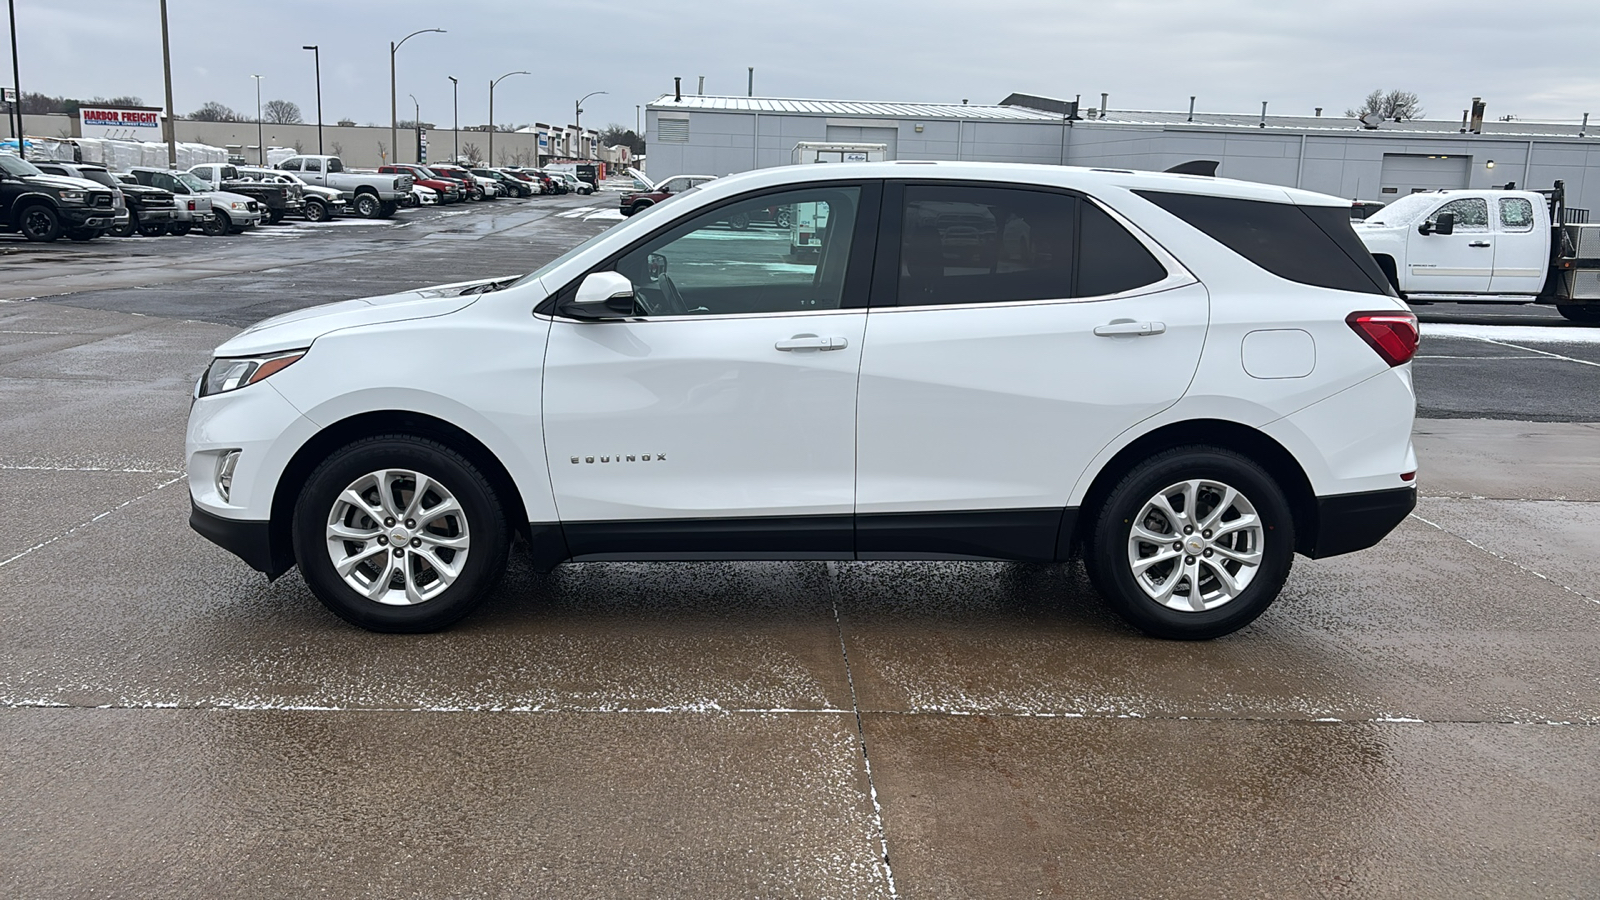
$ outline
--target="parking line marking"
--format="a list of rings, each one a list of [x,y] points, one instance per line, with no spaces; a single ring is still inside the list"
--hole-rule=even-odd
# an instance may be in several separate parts
[[[1555,353],[1486,338],[1479,338],[1486,342],[1542,355],[1564,361],[1600,368],[1600,363],[1592,361],[1574,358]]]
[[[1444,533],[1456,538],[1481,551],[1540,579],[1556,586],[1590,603],[1600,605],[1600,599],[1589,595],[1553,579],[1536,570],[1453,531],[1412,511],[1409,516]]]
[[[102,512],[69,528],[63,532],[24,550],[3,561],[0,561],[1,568],[76,532],[80,529],[106,518],[112,514],[169,486],[183,480],[185,476],[180,475],[158,485],[150,491],[130,499],[112,508]]]
[[[128,468],[122,468],[106,466],[55,466],[33,465],[16,465],[0,464],[0,471],[34,471],[57,472],[95,472],[121,474],[152,474],[177,476],[181,477],[187,473],[177,470]]]

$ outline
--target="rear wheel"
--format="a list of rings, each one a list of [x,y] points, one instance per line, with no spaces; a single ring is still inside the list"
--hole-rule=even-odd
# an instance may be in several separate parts
[[[354,209],[360,217],[370,219],[377,218],[381,212],[382,204],[376,196],[370,193],[361,193],[354,198]]]
[[[1557,311],[1564,317],[1570,321],[1583,324],[1593,324],[1600,325],[1600,303],[1579,303],[1577,304],[1556,304]]]
[[[1166,451],[1139,464],[1112,489],[1095,524],[1086,560],[1094,583],[1117,613],[1136,628],[1154,637],[1189,640],[1208,639],[1230,634],[1255,620],[1278,595],[1291,567],[1294,540],[1292,516],[1282,490],[1260,466],[1233,451],[1193,445]]]
[[[397,433],[357,441],[333,453],[308,479],[294,507],[293,538],[296,558],[309,587],[330,610],[351,623],[375,631],[401,633],[428,632],[444,628],[472,611],[491,591],[503,573],[510,539],[503,510],[491,483],[471,462],[442,443]]]
[[[103,230],[92,228],[81,227],[71,228],[66,230],[66,236],[70,239],[77,242],[85,242],[93,240],[101,236]]]
[[[62,235],[62,226],[58,215],[53,209],[42,203],[37,203],[26,208],[20,216],[19,230],[27,240],[38,242],[52,242]]]
[[[750,224],[750,217],[748,213],[741,212],[730,216],[728,223],[730,227],[736,230],[747,230]]]
[[[164,229],[165,233],[169,233],[175,236],[183,236],[188,234],[191,230],[191,223],[184,221],[174,221]],[[154,233],[149,236],[158,236],[161,232]]]
[[[283,210],[274,208],[269,208],[267,215],[268,215],[267,224],[271,225],[275,225],[281,222],[285,214]]]
[[[393,216],[399,207],[398,202],[392,201],[386,201],[380,204],[379,218],[389,218]]]

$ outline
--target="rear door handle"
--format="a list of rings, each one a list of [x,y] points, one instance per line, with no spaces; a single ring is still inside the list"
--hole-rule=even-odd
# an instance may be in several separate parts
[[[1491,246],[1491,243],[1487,241],[1473,241],[1468,243],[1468,247],[1481,248],[1486,248]]]
[[[780,351],[822,351],[843,349],[849,345],[845,337],[822,337],[812,334],[798,334],[786,340],[780,340],[775,343],[775,348]]]
[[[1161,334],[1167,329],[1163,322],[1139,322],[1128,320],[1118,320],[1094,328],[1094,334],[1098,336],[1143,336]]]

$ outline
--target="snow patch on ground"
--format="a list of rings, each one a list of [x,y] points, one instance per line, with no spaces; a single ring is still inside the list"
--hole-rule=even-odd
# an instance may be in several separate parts
[[[1424,323],[1420,326],[1422,337],[1478,339],[1500,343],[1559,343],[1600,344],[1600,327],[1557,327],[1463,324],[1454,323]]]

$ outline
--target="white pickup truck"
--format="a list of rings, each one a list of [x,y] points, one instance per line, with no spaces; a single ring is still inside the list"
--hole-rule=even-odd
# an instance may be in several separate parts
[[[1551,191],[1492,190],[1451,190],[1420,192],[1405,196],[1352,226],[1401,295],[1412,303],[1436,302],[1551,303],[1570,321],[1600,325],[1600,226],[1573,222],[1584,217],[1565,207],[1563,183],[1558,181]]]

